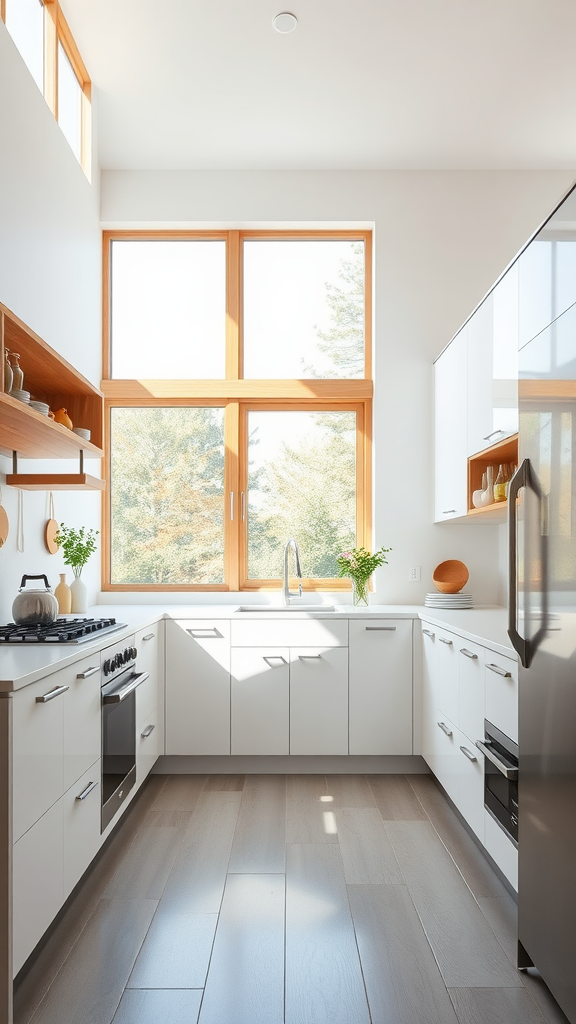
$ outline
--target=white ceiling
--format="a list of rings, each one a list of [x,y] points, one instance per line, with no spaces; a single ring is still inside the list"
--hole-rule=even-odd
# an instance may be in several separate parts
[[[576,4],[571,0],[104,0],[63,0],[63,8],[98,93],[99,158],[103,168],[189,169],[574,168],[576,164]],[[282,36],[271,28],[272,17],[283,10],[293,11],[300,21],[295,32]]]

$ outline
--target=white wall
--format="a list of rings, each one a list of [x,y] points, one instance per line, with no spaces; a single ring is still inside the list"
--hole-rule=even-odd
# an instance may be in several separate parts
[[[101,376],[101,251],[99,213],[99,179],[97,174],[90,185],[4,27],[0,21],[0,300],[97,385]],[[47,514],[47,495],[43,492],[24,492],[25,552],[16,551],[17,490],[5,486],[5,473],[12,471],[8,459],[0,456],[1,499],[10,519],[10,536],[0,552],[0,622],[8,621],[21,575],[45,572],[54,586],[63,567],[61,555],[50,556],[43,545],[43,530]],[[56,492],[56,518],[70,525],[100,527],[100,496],[93,493]],[[21,471],[74,472],[77,463],[21,461]],[[98,559],[94,556],[83,574],[93,599],[101,586]],[[100,462],[88,462],[88,469],[98,476]]]
[[[432,361],[574,178],[569,172],[107,172],[103,172],[101,214],[104,227],[217,226],[240,227],[298,224],[309,226],[375,226],[375,491],[374,544],[393,547],[388,564],[377,573],[377,602],[421,602],[430,585],[433,567],[444,558],[461,558],[470,566],[470,589],[478,603],[496,602],[504,596],[499,583],[499,535],[496,527],[432,525]],[[422,584],[408,583],[408,565],[422,565]]]

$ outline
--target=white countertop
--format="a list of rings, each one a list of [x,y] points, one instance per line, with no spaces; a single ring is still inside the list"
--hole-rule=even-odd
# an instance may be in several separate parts
[[[481,608],[448,612],[415,605],[370,605],[363,609],[350,605],[336,605],[334,612],[323,611],[321,606],[312,612],[262,611],[262,607],[255,604],[253,612],[238,612],[238,604],[221,604],[209,605],[146,605],[111,604],[93,606],[85,613],[90,617],[113,617],[127,625],[123,630],[101,636],[95,635],[94,640],[76,645],[39,645],[5,646],[0,649],[0,692],[14,691],[122,640],[137,631],[165,618],[180,619],[249,619],[264,614],[266,619],[340,618],[379,617],[415,619],[420,618],[437,626],[453,630],[467,639],[483,644],[501,655],[517,659],[506,633],[507,612],[503,607]]]

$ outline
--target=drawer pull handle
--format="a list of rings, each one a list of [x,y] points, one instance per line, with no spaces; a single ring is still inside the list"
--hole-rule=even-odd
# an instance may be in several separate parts
[[[451,730],[446,726],[444,722],[437,722],[438,727],[442,730],[445,735],[449,737],[452,736],[452,730]]]
[[[77,796],[76,795],[76,800],[81,801],[85,800],[97,787],[98,783],[96,782],[90,782],[84,790]]]
[[[318,660],[322,658],[323,657],[319,654],[315,655],[299,655],[299,660]]]
[[[457,510],[455,509],[451,509],[449,510],[443,510],[442,514],[445,514],[456,513]]]
[[[489,440],[493,437],[498,434],[504,435],[505,431],[500,428],[494,430],[490,433],[481,439],[485,440]]]
[[[148,738],[154,730],[155,726],[153,724],[148,726],[147,726],[141,734],[141,738],[144,739]]]
[[[367,631],[396,631],[397,627],[395,626],[366,626],[365,629]]]
[[[469,749],[462,745],[460,747],[461,752],[472,762],[477,762],[477,758]]]
[[[80,680],[86,679],[100,671],[99,667],[90,667],[84,671],[77,674],[76,678]]]
[[[465,648],[461,649],[460,650],[461,655],[462,654],[466,657],[473,660],[477,660],[478,659],[478,655],[477,654],[472,652]]]
[[[52,700],[62,694],[69,690],[69,686],[61,686],[55,688],[47,693],[41,696],[36,697],[36,703],[46,703]]]
[[[186,629],[186,631],[192,638],[223,638],[223,633],[222,635],[216,627],[207,628]]]
[[[263,660],[272,668],[277,667],[277,665],[272,663],[280,663],[285,665],[287,664],[286,659],[282,656],[263,656]]]
[[[143,642],[144,641],[148,641],[154,638],[156,634],[153,632],[142,637]]]
[[[427,629],[422,629],[422,633],[427,636],[433,639],[435,638],[435,633]]]
[[[453,641],[442,637],[439,637],[440,642],[441,642],[447,645],[451,646],[453,645]]]
[[[499,666],[492,663],[487,663],[486,667],[490,670],[502,677],[507,678],[511,678],[511,672],[504,669]]]

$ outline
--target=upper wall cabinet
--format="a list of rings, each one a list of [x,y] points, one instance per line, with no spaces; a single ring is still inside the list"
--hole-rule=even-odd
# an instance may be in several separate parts
[[[465,426],[467,421],[467,328],[463,328],[434,365],[435,399],[435,521],[439,522],[466,515],[467,503],[467,435]]]
[[[564,227],[564,223],[571,225],[572,221],[564,222],[559,220],[561,207],[550,226],[543,229],[538,236],[524,251],[517,262],[519,283],[519,347],[523,347],[547,327],[576,301],[576,236],[573,229]]]
[[[467,456],[472,455],[516,432],[518,428],[518,397],[517,388],[518,366],[518,274],[513,267],[481,305],[467,324],[468,350],[467,405]]]

